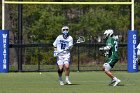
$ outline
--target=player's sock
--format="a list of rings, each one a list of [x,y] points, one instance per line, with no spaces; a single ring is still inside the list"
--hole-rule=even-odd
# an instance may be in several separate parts
[[[65,80],[66,84],[72,84],[69,79],[69,76],[66,76],[66,82]]]
[[[113,80],[117,81],[118,79],[115,77],[113,77]]]
[[[62,81],[64,81],[61,79],[63,78],[59,76],[59,80]]]
[[[69,80],[69,76],[66,76],[66,80]]]

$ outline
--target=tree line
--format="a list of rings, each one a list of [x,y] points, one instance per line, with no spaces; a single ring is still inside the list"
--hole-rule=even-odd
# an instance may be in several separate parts
[[[62,26],[67,25],[68,25],[70,29],[70,33],[74,38],[75,39],[80,35],[85,36],[87,42],[85,43],[98,43],[98,39],[100,38],[102,39],[103,32],[107,29],[113,29],[116,35],[119,35],[119,43],[127,43],[127,31],[132,28],[131,27],[131,9],[130,5],[22,5],[23,12],[22,13],[23,18],[22,25],[23,34],[22,38],[23,44],[39,43],[52,44],[56,37],[60,34],[61,34],[61,30]],[[8,4],[7,6],[6,4],[6,11],[5,9],[6,17],[5,21],[6,23],[5,28],[9,30],[10,30],[10,43],[13,44],[18,44],[17,40],[18,36],[17,37],[18,29],[18,5],[12,5]],[[135,28],[136,30],[140,30],[140,2],[139,0],[135,0]],[[95,2],[100,2],[98,1],[105,2],[107,1],[112,2],[127,2],[132,0],[84,0],[80,0],[78,1]],[[78,0],[46,0],[49,2],[67,2],[72,1],[70,2],[75,2]],[[24,1],[47,1],[45,0],[21,0]],[[19,0],[8,0],[11,1],[21,1]]]

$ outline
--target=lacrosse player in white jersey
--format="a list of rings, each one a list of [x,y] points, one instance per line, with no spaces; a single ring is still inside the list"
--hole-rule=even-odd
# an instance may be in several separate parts
[[[138,65],[140,65],[140,42],[137,47],[137,51],[138,61]]]
[[[140,56],[140,42],[137,47],[138,51],[137,50],[137,55]]]
[[[70,69],[70,49],[72,48],[73,44],[73,40],[72,36],[69,35],[69,27],[67,26],[63,26],[61,30],[62,34],[57,37],[53,44],[54,48],[54,57],[57,57],[58,73],[60,85],[64,85],[64,83],[62,79],[62,74],[65,69],[65,77],[66,75],[65,83],[68,84],[72,84],[69,79]]]

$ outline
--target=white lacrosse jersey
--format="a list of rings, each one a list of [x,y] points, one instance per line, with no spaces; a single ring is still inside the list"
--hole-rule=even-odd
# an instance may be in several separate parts
[[[71,46],[73,46],[73,38],[70,36],[68,36],[66,40],[65,38],[64,40],[63,35],[59,35],[56,39],[53,44],[54,47],[56,47],[58,52],[60,52],[70,47]],[[65,51],[67,52],[63,52],[59,55],[66,55],[64,54],[70,55],[70,51]]]

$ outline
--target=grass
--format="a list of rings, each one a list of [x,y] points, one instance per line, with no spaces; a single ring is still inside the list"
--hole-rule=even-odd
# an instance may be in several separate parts
[[[140,78],[140,73],[134,73],[122,72],[118,71],[114,72],[117,77],[123,81],[117,86],[116,87],[110,86],[107,84],[111,81],[110,80],[103,72],[99,71],[95,72],[71,72],[71,76],[70,78],[73,84],[74,85],[68,85],[60,86],[57,79],[57,73],[55,72],[42,72],[42,74],[39,74],[39,72],[29,72],[5,73],[0,73],[0,93],[139,93],[140,90],[139,85],[140,87],[140,83],[139,76]]]

